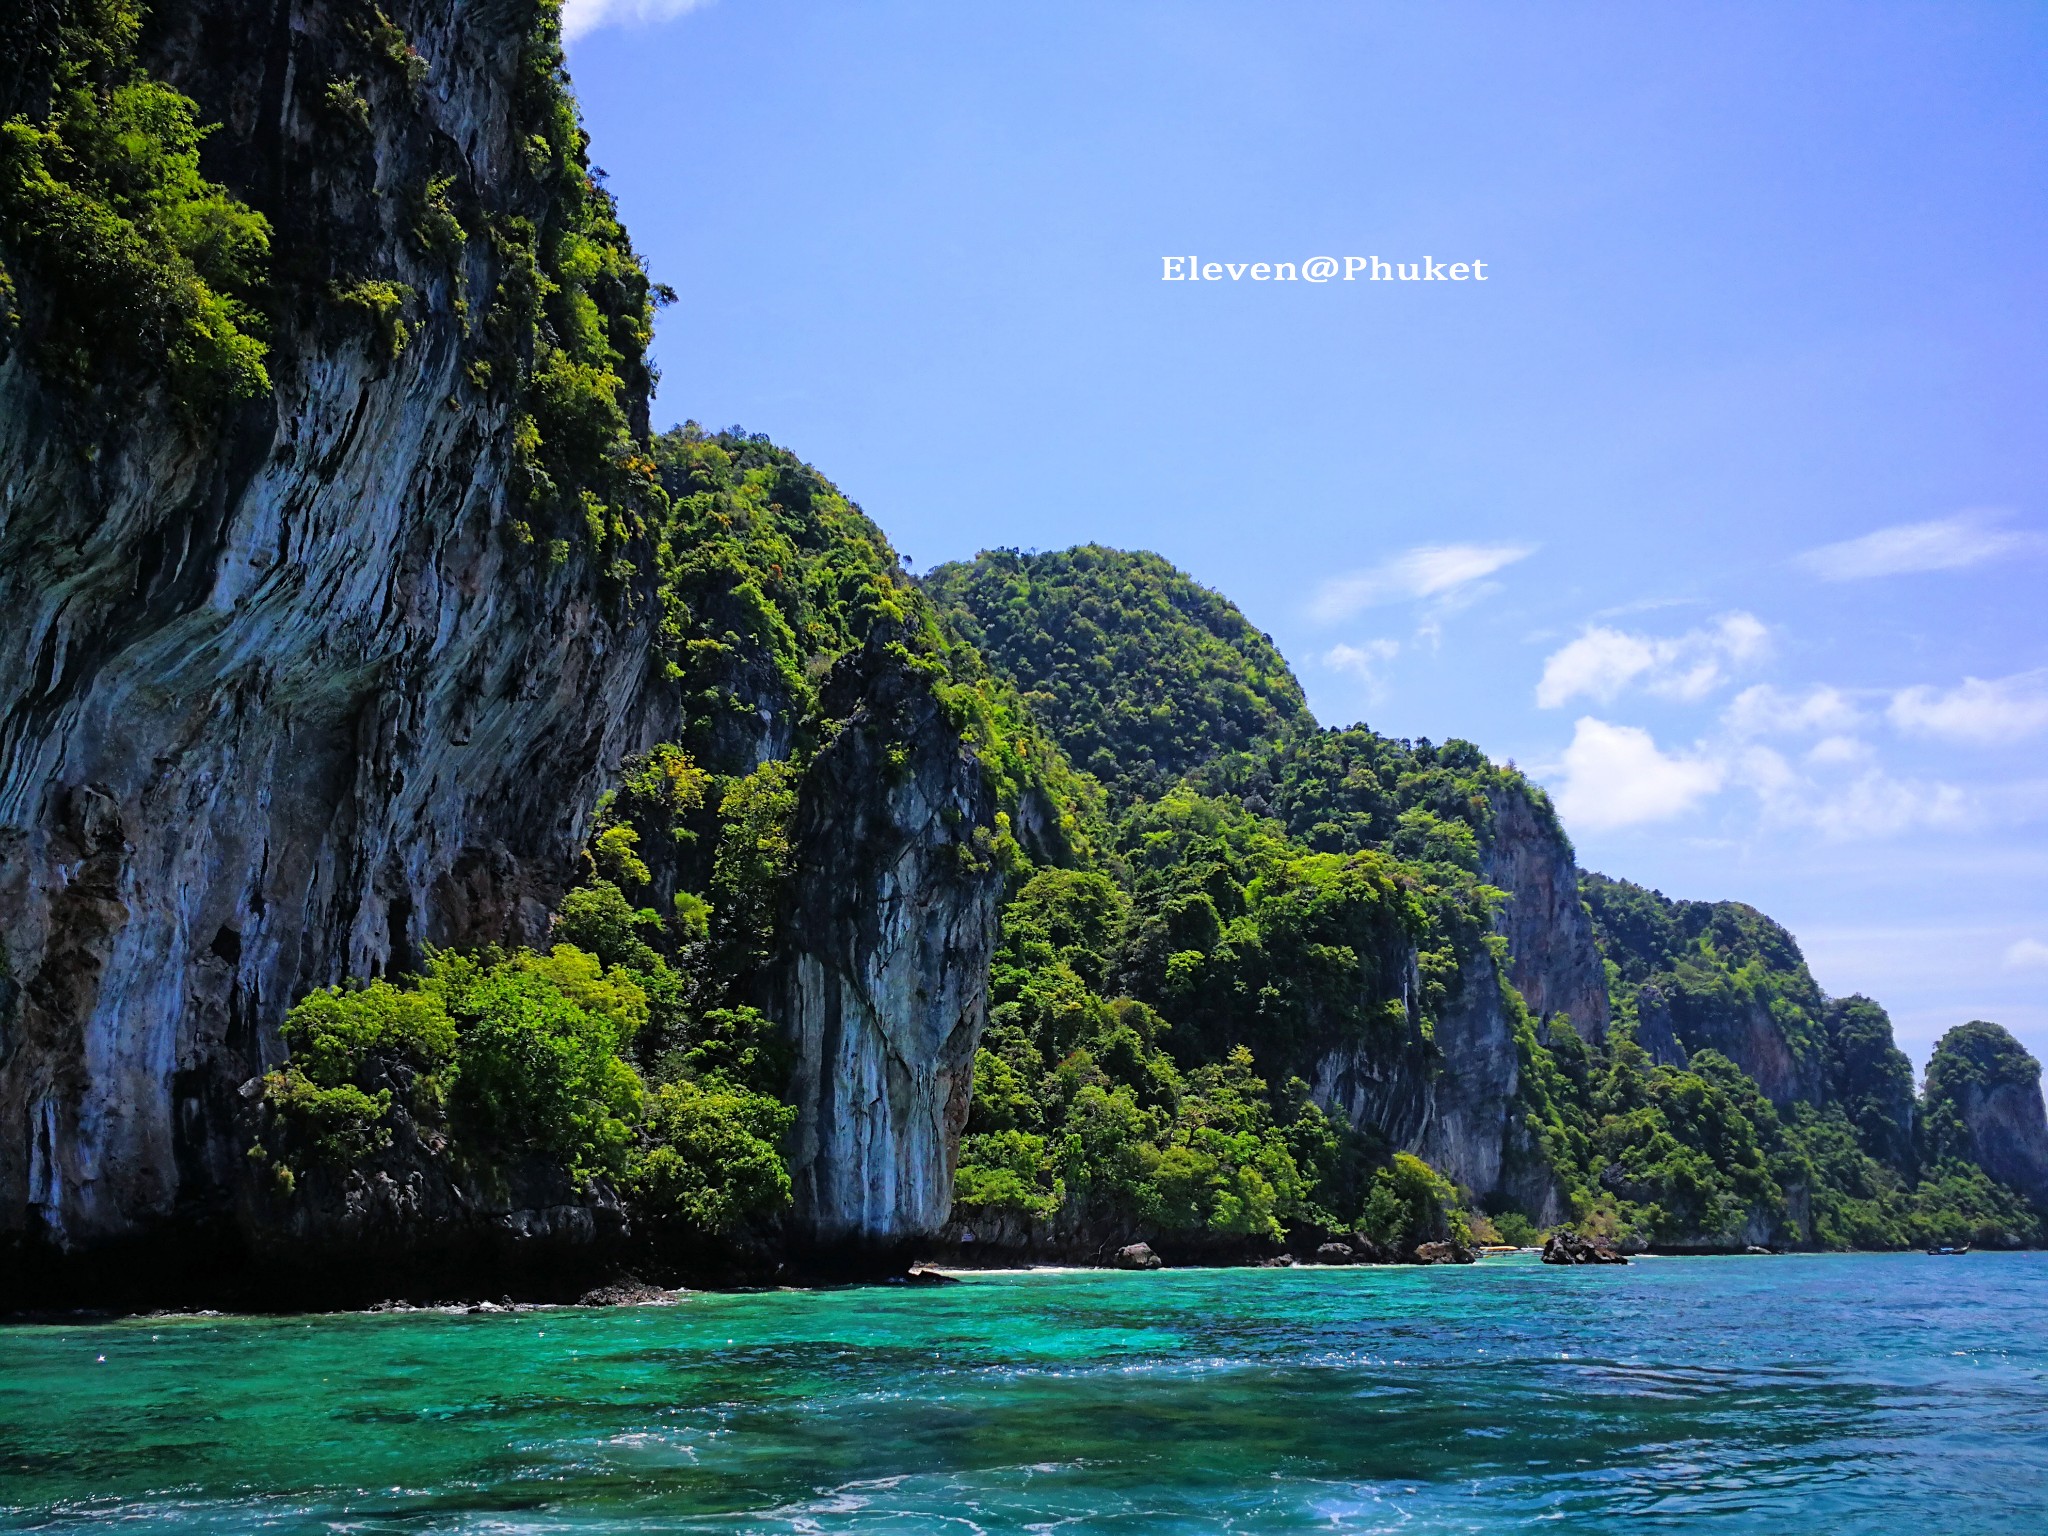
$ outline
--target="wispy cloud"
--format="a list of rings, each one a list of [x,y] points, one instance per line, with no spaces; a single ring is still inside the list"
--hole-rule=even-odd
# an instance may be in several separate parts
[[[1556,795],[1557,805],[1568,826],[1584,830],[1603,831],[1675,818],[1719,790],[1727,776],[1724,766],[1704,756],[1661,751],[1648,731],[1635,727],[1616,725],[1588,716],[1576,721],[1574,739],[1562,755],[1563,778]]]
[[[2048,729],[2048,669],[2039,669],[1998,680],[1967,678],[1960,686],[1944,690],[1929,686],[1906,688],[1894,696],[1887,714],[1896,727],[1911,734],[1982,745],[2002,745],[2020,741]]]
[[[1756,617],[1744,612],[1732,612],[1708,625],[1675,637],[1654,637],[1595,624],[1548,658],[1536,689],[1536,702],[1543,708],[1557,707],[1581,696],[1608,703],[1633,685],[1666,697],[1695,701],[1725,682],[1731,669],[1762,656],[1769,648],[1769,631]]]
[[[1423,600],[1453,601],[1476,594],[1478,583],[1535,552],[1533,546],[1497,544],[1453,544],[1415,547],[1376,566],[1332,578],[1319,586],[1308,607],[1312,619],[1332,624],[1370,607],[1393,602]]]
[[[2003,526],[2003,514],[1974,511],[1928,521],[1892,526],[1856,538],[1812,549],[1797,557],[1799,564],[1827,581],[1853,581],[1893,575],[1965,569],[2000,556],[2042,550],[2048,543],[2037,533]]]
[[[647,24],[668,20],[709,4],[711,0],[565,0],[562,9],[562,29],[565,40],[572,41],[602,26],[625,24]]]
[[[1844,785],[1808,798],[1789,819],[1805,821],[1831,840],[1846,841],[1891,837],[1917,829],[1956,829],[1974,820],[1970,797],[1958,786],[1938,781],[1896,778],[1872,767]]]
[[[1847,735],[1831,735],[1821,739],[1806,753],[1806,762],[1816,766],[1839,766],[1870,761],[1875,755],[1875,749],[1868,743],[1856,737]]]
[[[1383,638],[1366,641],[1361,647],[1340,643],[1323,652],[1319,659],[1323,666],[1334,671],[1349,672],[1358,678],[1376,695],[1384,685],[1383,666],[1401,652],[1401,642]]]
[[[1788,692],[1760,683],[1738,693],[1723,714],[1723,722],[1737,738],[1849,731],[1864,723],[1864,714],[1842,690],[1821,684],[1800,692]]]
[[[1874,752],[1859,740],[1840,736],[1826,738],[1804,759],[1810,772],[1797,770],[1775,749],[1755,744],[1737,747],[1728,758],[1730,782],[1756,794],[1767,824],[1809,827],[1834,842],[1890,837],[1919,828],[1951,829],[1975,820],[1977,810],[1966,791],[1946,782],[1895,778],[1873,763]]]
[[[2004,964],[2010,969],[2048,969],[2048,944],[2034,938],[2021,938],[2008,947],[2004,955]]]

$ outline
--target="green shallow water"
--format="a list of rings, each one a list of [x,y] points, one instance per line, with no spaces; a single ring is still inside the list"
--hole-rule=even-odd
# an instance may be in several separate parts
[[[674,1308],[262,1318],[192,1317],[0,1329],[0,1530],[491,1532],[1503,1531],[1592,1516],[1718,1531],[1930,1531],[2048,1531],[2048,1254],[1643,1261],[1625,1269],[1556,1271],[1519,1256],[1464,1268],[983,1275],[957,1286],[694,1296]]]

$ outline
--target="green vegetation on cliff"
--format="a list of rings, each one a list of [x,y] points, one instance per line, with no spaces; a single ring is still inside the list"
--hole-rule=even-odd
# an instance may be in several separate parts
[[[825,479],[764,437],[688,426],[647,444],[658,478],[651,584],[662,622],[654,656],[677,694],[682,738],[630,759],[592,811],[577,878],[554,911],[552,951],[432,955],[420,977],[313,995],[286,1029],[294,1057],[265,1087],[273,1117],[264,1147],[288,1195],[299,1173],[407,1158],[431,1143],[457,1178],[553,1177],[579,1189],[603,1179],[665,1244],[761,1238],[791,1195],[782,1142],[793,1121],[786,1022],[763,1014],[762,982],[799,937],[785,930],[794,898],[795,830],[819,756],[849,728],[879,740],[888,772],[910,760],[908,702],[921,699],[979,767],[998,814],[961,844],[961,860],[987,872],[1025,868],[1016,824],[1041,860],[1064,863],[1087,854],[1098,792],[1078,776],[979,655],[947,633],[878,530]],[[369,1020],[444,1017],[434,1059]],[[566,1005],[546,994],[577,966],[583,994],[616,993],[606,1009],[571,991]],[[340,1037],[362,1042],[354,1057],[322,1067]],[[339,1014],[349,1021],[338,1033],[310,1028]]]
[[[788,451],[739,428],[710,434],[692,422],[655,438],[650,448],[671,508],[659,542],[662,656],[688,708],[691,749],[707,763],[743,757],[761,721],[746,700],[777,696],[795,750],[814,747],[842,702],[826,699],[835,666],[867,653],[924,681],[989,772],[1008,816],[1028,797],[1036,801],[1048,853],[1065,860],[1092,837],[1097,792],[1080,780],[1008,682],[994,674],[978,651],[946,633],[932,601],[906,573],[882,532],[832,484]]]
[[[271,1118],[256,1147],[288,1197],[308,1171],[346,1172],[396,1150],[402,1163],[431,1145],[460,1179],[493,1181],[536,1168],[581,1189],[603,1179],[658,1225],[674,1225],[680,1238],[736,1237],[772,1218],[789,1202],[790,1178],[779,1145],[794,1116],[782,1097],[789,1061],[771,1022],[736,998],[735,980],[766,940],[776,883],[787,875],[785,829],[794,804],[786,765],[772,762],[744,778],[713,778],[669,745],[636,762],[597,817],[586,855],[587,880],[564,897],[551,950],[430,955],[421,976],[314,992],[291,1011],[283,1027],[291,1058],[263,1084]],[[632,904],[625,891],[650,896],[652,872],[640,853],[642,829],[686,847],[702,836],[714,850],[706,879],[720,905],[689,889],[672,894],[666,911]]]
[[[1308,1078],[1333,1050],[1429,1073],[1439,1014],[1466,1001],[1470,956],[1495,953],[1489,927],[1500,895],[1478,883],[1479,850],[1501,774],[1468,744],[1391,743],[1360,729],[1335,742],[1314,728],[1286,663],[1236,609],[1154,556],[1091,547],[1047,556],[1001,551],[932,572],[925,583],[957,632],[981,645],[1070,757],[1109,784],[1115,813],[1094,870],[1039,872],[1006,907],[957,1198],[962,1221],[1001,1241],[1073,1250],[1143,1233],[1191,1249],[1348,1230],[1391,1252],[1470,1234],[1457,1191],[1373,1127],[1361,1131],[1317,1102]]]
[[[208,132],[195,102],[144,73],[136,58],[143,8],[133,0],[62,0],[26,8],[7,31],[8,57],[0,67],[0,317],[0,359],[24,323],[45,374],[80,388],[102,381],[106,369],[130,368],[162,381],[187,412],[267,393],[265,326],[259,307],[271,236],[266,219],[200,172],[199,149]]]
[[[1121,800],[1156,794],[1217,753],[1248,747],[1280,727],[1308,720],[1300,686],[1268,638],[1252,628],[1236,607],[1154,555],[1084,546],[1059,553],[1027,554],[1008,549],[936,568],[925,577],[926,588],[994,667],[1012,680],[1076,765],[1095,776]]]
[[[1917,1150],[1927,1172],[1916,1197],[1941,1241],[1999,1242],[2002,1235],[2020,1234],[2031,1244],[2048,1240],[2048,1213],[2031,1204],[2023,1191],[2000,1182],[1989,1170],[1996,1168],[2028,1181],[2037,1199],[2048,1176],[2048,1133],[2040,1109],[2041,1065],[2001,1026],[1975,1019],[1949,1030],[1938,1042],[1929,1062]],[[2033,1140],[2033,1146],[1986,1144],[1975,1113],[1989,1107],[1995,1097],[2007,1097],[2017,1116],[1997,1126],[2008,1137]]]
[[[1094,871],[1041,870],[1007,907],[991,985],[991,1025],[976,1065],[976,1089],[956,1200],[967,1219],[1021,1217],[1039,1224],[1048,1243],[1102,1242],[1136,1228],[1190,1247],[1285,1237],[1290,1227],[1366,1230],[1391,1247],[1445,1236],[1456,1202],[1424,1228],[1387,1227],[1385,1191],[1374,1170],[1391,1173],[1390,1148],[1325,1115],[1298,1075],[1317,1027],[1402,1052],[1426,1052],[1430,1021],[1403,1003],[1401,961],[1410,945],[1450,947],[1452,926],[1483,921],[1484,896],[1468,885],[1445,890],[1381,854],[1328,855],[1309,852],[1234,805],[1178,793],[1136,808],[1120,827],[1116,850],[1129,884]],[[1435,967],[1421,1007],[1438,1006],[1455,976]]]
[[[557,562],[577,544],[621,587],[631,583],[645,565],[650,541],[659,538],[667,504],[646,441],[646,411],[655,376],[646,359],[656,300],[674,296],[652,284],[619,219],[613,199],[591,173],[585,134],[569,87],[561,45],[559,0],[538,0],[521,53],[515,108],[539,214],[491,217],[486,228],[498,274],[468,368],[471,383],[513,399],[512,458],[526,507],[513,524],[515,537],[544,544]],[[453,252],[468,238],[446,201],[445,184],[430,182],[418,192],[423,215],[416,238]],[[379,12],[385,50],[409,62],[417,57]]]
[[[1295,729],[1215,760],[1191,776],[1207,793],[1231,797],[1280,822],[1291,836],[1319,851],[1345,853],[1380,847],[1406,859],[1477,870],[1493,838],[1496,797],[1507,792],[1525,795],[1543,823],[1556,831],[1555,815],[1544,792],[1513,768],[1494,765],[1477,745],[1455,738],[1442,742],[1396,740],[1357,724],[1346,729]]]
[[[1563,837],[1543,793],[1469,744],[1393,741],[1365,728],[1315,729],[1271,645],[1223,601],[1152,557],[1089,547],[1060,554],[993,553],[933,572],[927,584],[959,631],[980,641],[1073,757],[1111,783],[1119,813],[1091,899],[1098,916],[1050,944],[1037,880],[1008,909],[961,1188],[968,1214],[1004,1209],[1056,1229],[1140,1214],[1166,1236],[1202,1230],[1190,1216],[1168,1221],[1145,1172],[1189,1138],[1182,1120],[1206,1114],[1194,1079],[1232,1063],[1265,1106],[1256,1134],[1285,1151],[1294,1178],[1271,1178],[1276,1219],[1357,1228],[1375,1166],[1390,1167],[1382,1127],[1355,1130],[1319,1108],[1309,1088],[1319,1066],[1360,1052],[1388,1082],[1442,1074],[1434,1022],[1502,952],[1490,920],[1502,896],[1480,884],[1503,794],[1524,794],[1550,836]],[[1523,1197],[1549,1183],[1569,1220],[1622,1241],[1680,1248],[1776,1244],[1892,1248],[1931,1241],[2038,1242],[2039,1216],[1956,1149],[1958,1130],[1915,1140],[1912,1071],[1877,1004],[1823,995],[1788,932],[1742,904],[1681,902],[1592,874],[1582,888],[1607,965],[1615,1023],[1604,1040],[1586,1039],[1560,1019],[1536,1025],[1504,980],[1500,1008],[1520,1061],[1505,1155],[1534,1163]],[[1120,1127],[1123,1175],[1070,1175],[1059,1149],[1099,1145],[1105,1123]],[[1531,1212],[1503,1194],[1489,1204],[1501,1231],[1529,1233]],[[1217,1160],[1206,1176],[1221,1191],[1237,1165]],[[1986,1073],[2021,1071],[1985,1045]]]
[[[1716,1234],[1724,1241],[1804,1241],[1831,1248],[1895,1248],[1928,1243],[2033,1244],[2043,1237],[2039,1214],[1930,1128],[1949,1096],[1944,1052],[1930,1066],[1923,1131],[1916,1140],[1912,1072],[1881,1007],[1865,998],[1826,999],[1790,933],[1739,903],[1676,902],[1629,883],[1589,874],[1582,884],[1610,970],[1615,1016],[1608,1082],[1576,1095],[1572,1107],[1591,1137],[1579,1197],[1585,1216],[1612,1235],[1676,1244]],[[1665,1091],[1708,1071],[1734,1092],[1690,1096],[1695,1113],[1661,1113],[1634,1160],[1612,1157],[1618,1107],[1611,1080],[1623,1070]],[[1983,1026],[1981,1053],[1989,1072],[2023,1075],[2031,1060],[1996,1026]],[[1759,1158],[1701,1155],[1709,1141],[1756,1148]],[[1708,1208],[1723,1213],[1718,1223],[1696,1214]]]

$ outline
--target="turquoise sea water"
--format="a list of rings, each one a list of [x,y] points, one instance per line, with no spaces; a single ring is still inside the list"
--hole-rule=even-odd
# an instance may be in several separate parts
[[[2048,1532],[2048,1254],[1647,1260],[1624,1269],[1547,1270],[1524,1255],[1462,1268],[984,1274],[957,1286],[691,1296],[676,1307],[278,1318],[188,1317],[0,1328],[0,1530],[520,1532],[1507,1531],[1593,1516],[1713,1532]]]

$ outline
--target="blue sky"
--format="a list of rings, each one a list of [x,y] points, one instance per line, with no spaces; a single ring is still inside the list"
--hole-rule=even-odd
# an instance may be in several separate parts
[[[594,145],[649,267],[683,296],[658,324],[658,417],[768,431],[854,495],[920,568],[995,545],[1052,548],[1086,540],[1157,550],[1236,600],[1296,664],[1319,718],[1409,736],[1467,736],[1551,786],[1586,865],[1685,896],[1749,900],[1795,931],[1824,987],[1885,1002],[1916,1061],[1945,1027],[1975,1016],[2004,1022],[2048,1059],[2048,10],[2036,4],[1465,5],[784,3],[780,0],[570,0],[571,65]],[[1242,264],[1329,256],[1487,263],[1485,282],[1162,282],[1163,255]]]

